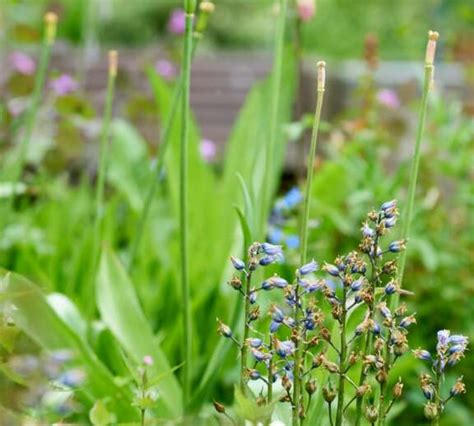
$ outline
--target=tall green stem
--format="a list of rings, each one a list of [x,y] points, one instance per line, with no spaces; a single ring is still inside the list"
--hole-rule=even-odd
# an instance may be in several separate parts
[[[310,200],[312,189],[312,183],[314,171],[314,164],[316,153],[318,135],[325,88],[325,63],[321,61],[318,65],[317,101],[314,118],[309,156],[307,162],[307,178],[304,203],[303,215],[300,232],[301,247],[300,258],[300,265],[306,264],[307,259],[308,227]],[[295,358],[293,375],[294,375],[292,421],[293,426],[299,425],[299,407],[302,390],[301,375],[300,371],[301,365],[301,348],[297,339],[295,345]],[[300,320],[299,297],[298,288],[296,288],[295,293],[296,300],[294,313],[296,324],[299,324]]]
[[[419,166],[421,155],[421,146],[424,133],[429,94],[433,83],[434,67],[433,63],[435,52],[436,44],[439,34],[435,32],[430,31],[426,55],[424,76],[423,91],[419,115],[415,146],[412,159],[407,201],[402,227],[401,239],[407,239],[410,234],[410,228],[413,217],[413,213]],[[399,285],[402,285],[403,278],[405,267],[407,250],[405,250],[401,253],[398,265],[399,269],[398,277]],[[394,297],[394,303],[398,303],[398,298]]]
[[[95,289],[95,283],[100,257],[100,247],[102,243],[103,235],[103,228],[105,209],[104,196],[106,176],[109,160],[109,139],[110,127],[117,69],[117,51],[109,51],[109,70],[102,128],[100,142],[98,175],[96,183],[96,192],[93,242],[92,265],[89,287],[86,291],[85,301],[87,308],[88,317],[90,318],[94,315],[95,304],[91,301],[95,300],[93,296]]]
[[[282,80],[282,71],[283,65],[285,29],[287,9],[287,0],[279,0],[279,10],[274,48],[274,60],[272,78],[270,130],[269,138],[266,145],[265,168],[265,176],[262,191],[262,205],[260,222],[260,227],[262,234],[262,238],[265,235],[266,229],[267,216],[271,203],[275,186],[273,171],[274,171],[274,153],[278,134],[279,122],[278,124],[279,114],[280,95]]]
[[[140,215],[135,233],[132,241],[128,269],[132,271],[136,258],[137,254],[148,218],[158,185],[164,162],[165,155],[169,144],[171,130],[175,120],[180,102],[184,84],[183,75],[181,73],[174,89],[168,114],[160,136],[160,147],[153,164],[152,175],[145,197],[144,205]],[[192,57],[194,57],[198,44],[200,38],[198,33],[194,35],[193,40]]]
[[[47,70],[50,60],[52,47],[55,40],[57,20],[57,16],[52,13],[47,13],[44,18],[45,22],[45,28],[39,62],[38,69],[36,76],[30,104],[26,114],[25,127],[24,135],[20,142],[18,159],[13,170],[12,180],[13,184],[13,194],[8,211],[8,216],[12,209],[16,191],[21,178],[22,172],[26,161],[26,157],[36,119],[39,106],[45,83]]]
[[[182,304],[183,334],[183,340],[182,344],[184,356],[183,377],[183,395],[185,408],[187,408],[190,396],[192,364],[191,366],[192,336],[191,305],[188,271],[188,152],[190,111],[189,113],[192,45],[192,29],[194,14],[192,10],[187,9],[186,17],[184,47],[183,67],[182,122],[180,148],[180,189],[179,194],[180,237],[181,271]]]

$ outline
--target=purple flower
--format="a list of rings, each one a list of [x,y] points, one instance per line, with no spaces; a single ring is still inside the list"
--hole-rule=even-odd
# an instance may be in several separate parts
[[[386,107],[391,109],[395,109],[400,107],[400,102],[399,98],[397,94],[394,90],[386,89],[381,89],[377,94],[377,99],[380,104]]]
[[[284,341],[280,341],[277,339],[275,339],[275,350],[278,355],[282,358],[286,358],[288,356],[292,355],[295,349],[295,345],[293,341],[289,340]]]
[[[240,271],[245,269],[245,262],[242,260],[233,256],[230,257],[231,262],[236,270]]]
[[[178,34],[179,35],[184,33],[185,29],[185,25],[186,15],[183,9],[174,9],[171,13],[171,14],[169,18],[167,27],[169,32],[174,34]]]
[[[430,352],[426,351],[428,350],[421,349],[417,349],[413,351],[415,357],[422,360],[426,360],[428,361],[432,359]]]
[[[66,74],[62,74],[62,75],[55,79],[50,82],[50,88],[54,91],[57,96],[63,96],[77,90],[79,86],[76,80],[75,80],[70,76]]]
[[[34,60],[29,56],[21,52],[13,52],[10,56],[10,62],[14,69],[18,72],[25,75],[33,75],[36,69],[36,64]]]
[[[446,330],[442,330],[438,331],[437,336],[438,343],[438,347],[447,345],[449,341],[450,331],[445,329]]]
[[[155,70],[157,74],[164,78],[166,80],[170,80],[176,77],[177,73],[177,69],[175,65],[170,61],[165,59],[161,59],[156,62],[155,66]]]
[[[212,162],[215,160],[217,151],[215,142],[211,140],[207,139],[202,139],[200,142],[200,153],[202,158],[207,162]]]

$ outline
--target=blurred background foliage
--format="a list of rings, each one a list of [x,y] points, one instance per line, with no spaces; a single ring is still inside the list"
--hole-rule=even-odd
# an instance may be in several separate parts
[[[474,11],[471,0],[366,0],[362,1],[344,0],[317,0],[316,18],[303,25],[303,45],[308,52],[315,52],[329,59],[347,59],[359,57],[366,33],[374,33],[380,41],[380,54],[383,59],[399,60],[403,59],[416,60],[424,47],[424,40],[418,35],[425,33],[427,28],[436,28],[443,35],[438,57],[450,60],[466,53],[466,49],[473,53],[471,48],[474,20]],[[19,38],[34,38],[41,24],[42,14],[46,7],[54,9],[60,14],[62,23],[59,36],[77,45],[92,38],[103,45],[142,46],[168,37],[166,26],[170,10],[181,6],[180,0],[56,0],[4,0],[3,4],[14,6],[6,9],[6,13],[17,22],[12,32]],[[268,47],[272,39],[271,31],[261,31],[272,26],[272,0],[220,0],[206,41],[220,48],[235,49]]]

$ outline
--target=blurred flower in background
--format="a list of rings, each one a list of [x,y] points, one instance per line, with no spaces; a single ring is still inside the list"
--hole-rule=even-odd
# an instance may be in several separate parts
[[[15,71],[25,75],[33,75],[36,69],[36,64],[34,60],[29,56],[21,52],[13,52],[10,56],[10,62]]]
[[[298,15],[301,20],[305,22],[306,22],[312,19],[315,14],[316,10],[316,0],[298,0],[297,5]]]
[[[63,96],[68,94],[77,90],[79,86],[76,80],[71,77],[71,76],[67,74],[63,74],[58,77],[50,82],[50,88],[54,91],[57,96]]]
[[[171,13],[168,23],[167,27],[169,32],[175,34],[183,34],[185,30],[185,14],[184,10],[180,9],[174,9]]]
[[[397,94],[394,90],[388,89],[383,89],[378,91],[377,96],[377,101],[382,105],[388,108],[393,109],[399,108],[401,104],[400,100]]]
[[[207,139],[202,139],[200,143],[200,153],[203,159],[207,162],[213,162],[216,158],[217,151],[215,142],[211,140]]]
[[[161,59],[156,62],[155,67],[156,72],[162,77],[167,80],[170,80],[176,77],[177,73],[177,69],[175,65],[170,61],[165,59]]]

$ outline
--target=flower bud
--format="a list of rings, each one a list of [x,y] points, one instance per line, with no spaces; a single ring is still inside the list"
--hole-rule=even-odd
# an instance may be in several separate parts
[[[336,391],[333,386],[331,382],[329,382],[328,385],[325,385],[322,390],[322,392],[324,400],[328,403],[332,403],[336,396]]]
[[[386,382],[387,380],[387,372],[384,370],[386,369],[381,369],[377,372],[376,377],[377,382],[381,384]]]
[[[433,420],[437,418],[439,413],[438,414],[438,409],[436,404],[432,402],[429,402],[425,404],[424,409],[424,413],[425,417],[429,420]]]
[[[56,36],[57,25],[58,17],[55,13],[51,12],[47,12],[44,17],[44,21],[46,26],[45,35],[47,44],[50,45],[54,43]]]
[[[400,377],[398,381],[394,386],[392,392],[394,400],[395,399],[397,399],[401,397],[404,385]]]
[[[310,395],[314,394],[317,388],[317,385],[315,379],[311,379],[306,382],[305,387],[306,392]]]
[[[233,256],[231,256],[230,259],[233,265],[236,270],[241,271],[245,269],[245,262],[242,260]]]
[[[242,283],[241,279],[235,276],[234,275],[230,281],[229,280],[229,285],[236,290],[238,290],[242,287]]]
[[[377,408],[373,405],[367,405],[365,409],[365,416],[368,421],[373,424],[374,423],[376,422],[378,417],[378,413]]]
[[[301,21],[306,22],[312,19],[315,14],[316,10],[316,7],[315,0],[297,0],[297,9],[298,15],[301,20]]]
[[[216,401],[214,401],[213,404],[215,409],[218,413],[225,414],[226,410],[224,405]]]
[[[232,331],[230,327],[225,324],[220,320],[217,318],[218,323],[218,327],[217,330],[218,334],[227,338],[233,337],[232,336]]]
[[[428,34],[428,42],[426,50],[425,63],[427,65],[433,65],[434,61],[435,54],[437,41],[439,38],[439,33],[435,31],[429,31]]]
[[[459,377],[456,382],[452,387],[450,390],[450,395],[453,397],[463,393],[466,393],[466,387],[462,380],[464,378],[460,377]]]
[[[366,384],[362,384],[357,388],[356,393],[357,398],[360,398],[366,395],[366,394],[370,394],[372,390],[370,385]]]
[[[109,70],[109,75],[112,77],[116,77],[117,73],[118,63],[118,52],[115,50],[111,50],[108,52]]]

